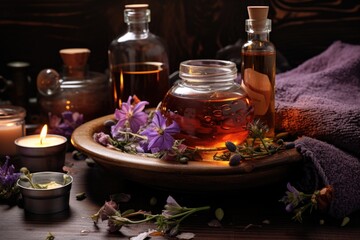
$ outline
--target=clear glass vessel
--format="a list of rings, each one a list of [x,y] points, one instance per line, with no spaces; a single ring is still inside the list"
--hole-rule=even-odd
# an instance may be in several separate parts
[[[14,142],[16,139],[25,135],[25,122],[26,110],[22,107],[10,105],[0,105],[0,156],[12,156],[16,155],[16,146]]]
[[[109,79],[105,74],[89,71],[86,63],[88,55],[90,51],[87,49],[64,49],[59,52],[64,62],[63,70],[60,75],[55,69],[45,69],[40,72],[37,77],[37,87],[40,94],[39,101],[40,106],[45,117],[50,113],[61,117],[62,112],[67,111],[78,112],[84,116],[84,120],[87,121],[113,112],[111,97],[111,87]]]
[[[266,135],[268,137],[274,137],[275,133],[275,86],[276,64],[276,50],[274,45],[269,40],[269,34],[271,30],[271,20],[269,19],[261,20],[247,19],[245,23],[248,41],[242,46],[242,65],[241,69],[242,81],[242,85],[245,90],[253,101],[255,110],[254,117],[255,119],[259,119],[269,127],[269,130]]]
[[[124,20],[128,27],[127,32],[123,35],[113,40],[110,44],[108,52],[110,72],[110,77],[113,88],[113,99],[115,107],[119,107],[119,101],[127,101],[129,96],[135,95],[140,99],[150,102],[150,107],[156,107],[169,89],[169,70],[168,57],[164,43],[159,37],[149,31],[150,11],[147,4],[133,4],[125,6],[124,15]]]
[[[191,148],[208,151],[224,149],[226,141],[230,141],[236,144],[240,144],[246,139],[248,132],[246,129],[246,125],[253,120],[253,107],[251,101],[238,83],[234,82],[237,77],[237,69],[235,64],[229,61],[215,60],[190,60],[181,63],[179,73],[181,80],[176,82],[174,86],[169,90],[162,102],[161,110],[170,120],[175,121],[179,124],[181,131],[175,138],[178,139],[185,139],[184,144]]]

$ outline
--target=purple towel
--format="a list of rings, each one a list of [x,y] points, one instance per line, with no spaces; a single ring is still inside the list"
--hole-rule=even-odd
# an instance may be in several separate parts
[[[310,59],[291,71],[278,75],[276,79],[276,103],[277,125],[278,131],[286,131],[292,134],[302,137],[296,141],[297,149],[304,155],[305,162],[310,162],[321,183],[317,182],[315,177],[311,183],[312,187],[319,189],[324,185],[331,184],[334,189],[334,198],[329,212],[332,216],[340,218],[360,209],[360,96],[360,45],[346,44],[338,41],[332,44],[329,48],[319,55]]]

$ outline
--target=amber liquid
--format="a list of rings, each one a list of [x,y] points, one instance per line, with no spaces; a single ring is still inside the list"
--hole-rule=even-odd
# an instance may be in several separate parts
[[[119,107],[120,102],[126,102],[129,96],[136,95],[141,100],[150,102],[146,107],[156,107],[165,95],[169,87],[168,80],[168,70],[164,68],[163,64],[158,62],[146,62],[142,63],[131,63],[114,66],[111,72],[111,78],[113,86],[113,96],[115,107]]]
[[[249,99],[245,97],[241,94],[224,92],[226,93],[212,93],[212,95],[207,97],[201,96],[202,97],[192,96],[195,98],[186,98],[175,96],[169,93],[165,97],[161,108],[163,112],[167,116],[179,124],[181,131],[175,138],[178,139],[185,139],[184,144],[191,148],[197,148],[203,150],[212,150],[225,148],[225,141],[231,141],[238,145],[246,139],[248,132],[245,128],[248,122],[252,121],[252,114],[253,108],[249,103]]]
[[[262,106],[260,111],[257,111],[257,106],[260,110],[260,107],[256,103],[256,99],[252,99],[255,103],[255,112],[254,119],[259,119],[265,124],[269,127],[269,131],[267,132],[266,136],[271,138],[275,136],[275,85],[276,63],[276,52],[242,52],[242,69],[241,71],[242,75],[243,83],[247,88],[249,90],[248,93],[251,99],[252,97],[249,91],[254,93],[262,99],[262,101],[258,101],[259,104],[266,104]],[[252,72],[252,74],[245,74],[246,70],[248,72]]]

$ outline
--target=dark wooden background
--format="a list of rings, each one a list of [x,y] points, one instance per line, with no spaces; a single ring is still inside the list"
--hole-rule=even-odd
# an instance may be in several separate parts
[[[177,70],[180,62],[187,59],[206,58],[216,58],[218,51],[226,46],[234,44],[241,38],[245,39],[244,21],[247,17],[246,6],[258,4],[269,5],[270,9],[269,18],[273,19],[273,30],[271,34],[271,40],[288,61],[292,68],[325,49],[333,42],[337,40],[356,44],[360,43],[360,2],[356,0],[306,0],[299,1],[287,0],[261,1],[229,0],[146,0],[140,1],[116,0],[0,0],[0,75],[10,77],[6,65],[10,61],[25,61],[30,63],[29,75],[32,79],[30,91],[34,91],[34,84],[36,76],[41,69],[50,68],[60,69],[62,64],[58,52],[61,48],[84,47],[88,48],[92,51],[89,61],[90,68],[94,71],[104,72],[108,66],[107,55],[107,48],[112,39],[126,31],[126,26],[123,21],[123,10],[125,4],[142,2],[150,5],[152,19],[150,26],[152,32],[164,38],[168,47],[171,71]]]

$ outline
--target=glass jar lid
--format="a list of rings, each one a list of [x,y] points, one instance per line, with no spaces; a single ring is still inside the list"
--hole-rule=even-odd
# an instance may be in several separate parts
[[[7,105],[3,105],[5,106],[0,106],[0,122],[7,122],[20,119],[24,119],[26,115],[26,111],[24,108],[17,106]]]
[[[181,79],[186,80],[193,82],[204,81],[205,78],[207,82],[216,82],[216,83],[232,81],[237,78],[237,69],[235,63],[228,61],[222,60],[203,59],[199,60],[191,60],[185,61],[180,64],[180,70],[179,74]]]

